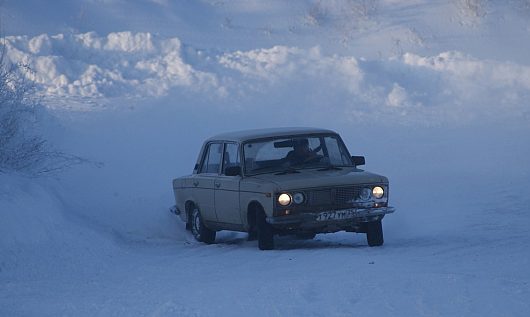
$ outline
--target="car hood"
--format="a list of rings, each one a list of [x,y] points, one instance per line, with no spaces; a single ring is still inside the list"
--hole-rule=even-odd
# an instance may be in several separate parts
[[[316,169],[306,169],[298,170],[300,173],[293,173],[277,175],[273,174],[263,174],[251,176],[254,178],[264,181],[275,183],[279,190],[285,190],[320,187],[326,187],[357,184],[388,183],[388,179],[386,177],[354,168],[342,168],[342,170],[319,171]]]

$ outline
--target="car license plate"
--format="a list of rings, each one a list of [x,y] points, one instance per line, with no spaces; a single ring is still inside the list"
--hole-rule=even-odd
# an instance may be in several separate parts
[[[319,213],[316,219],[318,221],[340,220],[354,218],[357,213],[357,209],[343,209],[345,210],[327,211]]]

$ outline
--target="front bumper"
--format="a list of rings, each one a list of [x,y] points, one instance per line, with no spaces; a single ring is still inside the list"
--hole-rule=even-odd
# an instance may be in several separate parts
[[[320,212],[307,212],[291,215],[268,217],[265,220],[271,225],[280,227],[307,226],[320,226],[331,223],[340,224],[347,224],[368,222],[375,218],[382,218],[384,215],[395,212],[395,207],[382,207],[378,208],[359,208],[355,209],[354,216],[346,219],[320,221],[316,220],[319,216]]]

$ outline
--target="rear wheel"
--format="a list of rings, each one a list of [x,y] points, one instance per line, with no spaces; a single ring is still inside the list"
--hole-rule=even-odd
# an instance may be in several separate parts
[[[209,244],[215,242],[216,232],[207,228],[204,224],[199,210],[195,207],[191,214],[191,231],[193,235],[197,241],[202,242]]]
[[[370,222],[365,224],[366,228],[366,233],[368,245],[371,247],[383,245],[384,241],[383,235],[382,224],[380,220],[378,221]]]
[[[273,229],[270,224],[266,222],[266,216],[264,211],[260,207],[257,211],[256,218],[257,236],[258,242],[258,246],[260,250],[270,250],[274,249],[274,244]]]

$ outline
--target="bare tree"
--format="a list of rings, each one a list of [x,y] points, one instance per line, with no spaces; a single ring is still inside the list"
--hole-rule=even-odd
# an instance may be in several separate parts
[[[53,150],[42,136],[37,133],[35,127],[39,120],[37,109],[41,106],[33,83],[26,80],[25,74],[31,70],[27,65],[10,63],[6,57],[6,47],[3,38],[0,42],[0,161],[0,172],[14,171],[32,175],[54,172],[75,164],[86,162],[86,160],[76,156]]]

